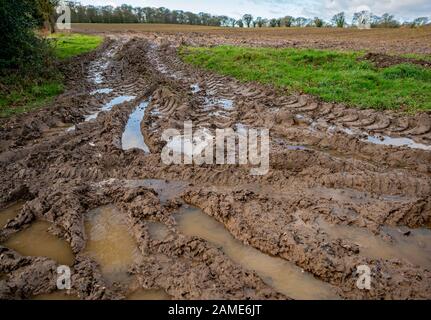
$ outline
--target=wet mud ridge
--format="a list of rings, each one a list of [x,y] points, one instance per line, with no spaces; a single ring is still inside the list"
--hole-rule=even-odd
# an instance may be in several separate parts
[[[7,299],[408,299],[431,299],[431,116],[428,112],[410,116],[389,112],[350,109],[342,105],[323,103],[307,95],[284,95],[268,87],[244,83],[185,65],[176,54],[182,39],[149,34],[139,37],[120,35],[109,36],[99,51],[80,57],[69,64],[67,91],[43,110],[2,121],[0,132],[0,299]],[[252,176],[249,165],[164,164],[160,158],[165,143],[161,135],[167,128],[182,131],[185,120],[206,133],[214,133],[216,129],[230,128],[237,132],[249,128],[267,128],[270,132],[270,166],[267,175]],[[57,291],[57,268],[61,265],[71,266],[71,290]],[[357,266],[370,267],[371,290],[362,290],[357,285]]]

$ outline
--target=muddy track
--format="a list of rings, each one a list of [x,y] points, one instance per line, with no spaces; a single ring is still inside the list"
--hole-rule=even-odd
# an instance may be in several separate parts
[[[428,243],[415,242],[418,233],[429,239],[431,219],[431,116],[428,112],[410,116],[389,112],[351,109],[341,105],[325,103],[307,95],[289,95],[261,85],[244,83],[185,65],[176,54],[182,39],[151,35],[134,38],[126,35],[110,36],[99,50],[69,63],[68,90],[45,109],[4,121],[0,133],[0,207],[5,208],[18,200],[24,203],[18,214],[0,229],[0,298],[25,299],[55,291],[55,271],[59,263],[51,258],[25,256],[7,246],[8,242],[40,220],[50,222],[50,233],[68,243],[74,255],[70,295],[83,299],[125,299],[136,289],[161,290],[173,299],[284,299],[291,298],[418,299],[431,297],[431,266]],[[219,128],[269,128],[271,141],[269,174],[252,177],[249,165],[164,165],[159,157],[165,142],[161,140],[162,131],[171,127],[181,131],[186,120],[193,120],[193,125],[213,133]],[[124,231],[137,246],[139,258],[127,266],[127,282],[113,281],[104,273],[107,267],[88,252],[93,237],[88,228],[88,213],[112,205],[128,226]],[[259,266],[249,269],[238,260],[235,251],[222,247],[209,235],[187,232],[181,212],[187,204],[197,208],[227,231],[226,236],[237,249],[251,252],[266,261],[273,259],[294,270],[302,270],[304,285],[322,292],[321,296],[302,295],[293,288],[284,289]],[[369,265],[372,271],[373,286],[370,291],[357,289],[357,265]],[[123,134],[140,105],[143,116],[127,141]],[[160,237],[152,233],[152,223],[158,223],[163,230]],[[366,239],[373,239],[381,250],[368,250]],[[126,143],[134,146],[138,137],[142,140],[140,147],[125,150]],[[409,249],[405,255],[392,252],[401,245]],[[149,152],[142,150],[142,145],[147,145]]]

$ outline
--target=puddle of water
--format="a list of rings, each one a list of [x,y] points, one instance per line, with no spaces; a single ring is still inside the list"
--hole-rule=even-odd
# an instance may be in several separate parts
[[[419,143],[414,142],[412,139],[406,138],[394,138],[387,136],[382,136],[382,138],[374,136],[368,135],[365,139],[361,139],[362,141],[369,142],[376,144],[386,145],[399,146],[404,146],[415,149],[430,150],[431,150],[431,145],[427,145]]]
[[[181,181],[171,181],[155,179],[145,179],[141,180],[127,180],[127,187],[136,187],[143,186],[155,190],[158,194],[159,199],[162,204],[166,203],[167,201],[175,198],[185,191],[189,184],[185,182]]]
[[[384,135],[378,136],[371,135],[361,130],[343,127],[338,127],[334,125],[326,125],[322,123],[312,122],[309,127],[310,131],[315,131],[319,124],[322,130],[326,130],[328,133],[341,132],[345,133],[348,135],[357,135],[360,141],[365,142],[381,145],[400,147],[406,147],[414,149],[431,150],[431,145],[417,143],[413,140],[409,138],[404,138],[398,137],[396,138]],[[299,119],[301,115],[295,115]]]
[[[136,97],[137,96],[133,96],[124,95],[114,98],[109,102],[103,106],[101,110],[103,111],[107,111],[111,110],[114,106],[121,104],[125,102],[128,102],[135,99]]]
[[[192,93],[194,93],[194,94],[199,92],[201,91],[200,87],[198,83],[194,84],[190,86]]]
[[[218,105],[220,104],[224,110],[232,110],[233,108],[233,101],[229,99],[219,99],[215,101]]]
[[[101,112],[99,111],[98,111],[94,113],[86,116],[85,117],[84,121],[86,122],[96,119],[98,115]]]
[[[83,121],[87,122],[96,119],[98,115],[101,111],[109,111],[115,106],[121,104],[125,102],[128,102],[135,99],[137,97],[133,96],[129,96],[125,95],[114,98],[103,106],[101,109],[89,115],[85,116],[85,120]]]
[[[118,282],[127,283],[131,278],[127,272],[131,265],[139,260],[140,254],[136,243],[129,229],[124,216],[113,206],[105,206],[96,209],[88,213],[85,223],[85,229],[87,237],[85,252],[92,256],[100,266],[102,274],[110,283]]]
[[[159,222],[157,222],[147,221],[147,224],[150,236],[153,240],[163,241],[167,236],[169,233],[169,231],[167,227],[163,224]]]
[[[127,297],[127,300],[171,300],[171,298],[164,290],[158,289],[160,290],[152,289],[138,289]]]
[[[229,99],[221,98],[210,98],[206,97],[205,100],[204,105],[205,107],[218,106],[222,107],[225,110],[232,110],[233,108],[233,104],[234,104],[233,100]]]
[[[67,293],[68,292],[62,291],[55,291],[55,292],[47,294],[43,294],[32,297],[31,300],[53,300],[51,301],[58,300],[79,300],[79,298],[78,297]]]
[[[108,88],[103,88],[95,90],[90,93],[91,95],[102,94],[108,94],[114,91],[112,90],[114,89]]]
[[[431,145],[427,145],[419,143],[417,143],[413,140],[409,138],[402,138],[400,137],[396,138],[390,137],[385,135],[379,136],[370,135],[365,132],[362,132],[348,128],[340,128],[341,131],[349,135],[360,135],[365,137],[360,138],[360,141],[381,145],[400,147],[406,147],[414,149],[431,150]],[[334,126],[330,126],[327,131],[333,131],[337,128]]]
[[[92,63],[89,69],[90,69],[90,73],[89,78],[96,84],[100,84],[102,83],[104,79],[103,74],[104,70],[109,66],[109,61],[99,60],[97,60]]]
[[[0,211],[0,229],[4,227],[7,223],[10,220],[16,217],[20,212],[24,203],[20,201],[13,204]]]
[[[291,263],[283,259],[267,255],[256,249],[245,245],[236,239],[227,231],[223,225],[207,215],[199,209],[187,207],[183,207],[180,211],[176,218],[179,230],[183,233],[190,236],[196,236],[208,241],[221,248],[226,255],[233,261],[246,269],[255,271],[261,278],[266,283],[277,291],[295,299],[339,299],[330,285],[316,279],[308,273],[304,272],[298,267]]]
[[[40,256],[47,257],[63,265],[71,266],[74,262],[74,256],[70,246],[67,242],[49,233],[48,230],[51,225],[49,222],[38,220],[36,220],[27,228],[13,235],[5,242],[2,245],[16,251],[22,255],[27,256]]]
[[[430,269],[431,271],[431,230],[423,228],[419,229],[415,229],[390,227],[384,227],[382,231],[392,236],[394,240],[392,243],[384,240],[366,229],[353,226],[333,225],[322,220],[318,220],[319,225],[332,239],[343,239],[348,240],[360,246],[360,254],[371,258],[394,259],[398,259],[405,260],[415,265]],[[402,234],[406,232],[411,232],[408,236]]]
[[[123,150],[126,150],[136,148],[144,150],[144,152],[149,153],[150,151],[148,147],[145,143],[144,138],[141,131],[141,122],[145,114],[145,111],[149,103],[150,102],[146,101],[140,104],[131,114],[129,118],[122,136],[122,146]]]
[[[96,84],[100,84],[104,81],[103,80],[102,72],[95,72],[95,73],[92,79],[93,79],[94,83]]]

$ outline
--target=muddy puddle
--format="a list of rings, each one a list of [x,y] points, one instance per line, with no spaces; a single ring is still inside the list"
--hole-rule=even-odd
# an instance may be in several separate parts
[[[104,81],[104,77],[103,75],[104,71],[108,68],[109,64],[109,60],[105,59],[107,58],[102,58],[91,63],[89,69],[89,74],[88,78],[94,83],[96,84],[100,84]]]
[[[55,291],[55,292],[47,294],[43,294],[32,297],[30,300],[75,300],[79,300],[79,298],[77,296],[70,294],[67,293],[67,291]]]
[[[99,113],[103,111],[110,111],[114,106],[127,102],[134,100],[137,97],[133,96],[124,95],[114,98],[103,106],[101,109],[85,117],[85,122],[87,122],[96,119]]]
[[[130,115],[122,136],[122,146],[123,150],[127,150],[135,148],[140,149],[147,153],[151,153],[148,147],[145,143],[144,138],[141,131],[141,123],[143,118],[145,114],[145,111],[149,103],[148,101],[143,101]]]
[[[206,108],[219,107],[223,109],[228,111],[233,109],[234,105],[234,104],[233,100],[224,98],[211,98],[205,97],[204,106]]]
[[[255,271],[261,278],[266,283],[277,291],[295,299],[340,299],[331,286],[314,278],[314,277],[293,264],[280,258],[269,256],[254,248],[245,245],[236,239],[227,231],[223,225],[196,208],[184,206],[175,217],[180,231],[184,234],[201,238],[217,246],[233,261],[246,269]]]
[[[361,140],[361,141],[368,142],[375,144],[379,144],[383,145],[401,147],[407,147],[415,149],[419,149],[431,151],[431,145],[427,145],[419,143],[417,143],[413,140],[409,138],[395,138],[387,136],[378,136],[366,135],[366,138],[362,139]]]
[[[133,238],[126,222],[126,218],[118,209],[110,205],[95,209],[87,214],[85,221],[85,228],[87,239],[85,251],[89,256],[93,257],[100,266],[101,271],[103,275],[111,284],[115,282],[124,283],[128,283],[131,279],[128,270],[140,257],[140,253],[136,243]]]
[[[129,187],[138,187],[143,186],[152,189],[157,192],[160,201],[163,205],[169,200],[179,197],[186,189],[189,185],[189,183],[181,181],[177,181],[156,179],[144,179],[140,180],[128,180],[125,184]]]
[[[400,147],[406,147],[414,149],[431,150],[431,145],[427,145],[419,143],[417,143],[412,139],[404,137],[392,137],[385,135],[371,135],[365,132],[343,127],[344,128],[338,128],[334,126],[330,126],[327,131],[337,131],[337,129],[349,135],[356,135],[360,137],[359,140],[365,142],[381,145]]]
[[[169,232],[168,228],[163,224],[159,222],[156,222],[148,221],[147,224],[150,237],[154,240],[161,241],[162,241],[168,236]]]
[[[74,256],[70,246],[66,241],[55,236],[48,232],[51,225],[49,222],[38,220],[36,220],[27,228],[13,235],[5,242],[2,245],[16,251],[24,256],[40,256],[47,257],[63,265],[73,266],[74,261]]]
[[[102,88],[100,89],[95,90],[90,93],[91,95],[102,94],[108,94],[114,91],[113,90],[112,88]]]
[[[198,83],[196,83],[190,86],[192,93],[196,94],[197,93],[201,91],[201,89]]]
[[[380,145],[398,147],[405,147],[413,149],[419,149],[429,151],[431,151],[431,145],[424,144],[415,142],[413,139],[405,137],[391,137],[387,135],[373,135],[359,129],[343,127],[335,125],[330,125],[324,121],[323,122],[313,121],[308,117],[300,114],[295,115],[295,117],[298,120],[308,125],[308,129],[313,132],[319,129],[325,131],[330,134],[341,132],[351,136],[356,136],[360,141]]]
[[[0,210],[0,229],[4,227],[8,222],[10,220],[14,218],[19,214],[24,203],[25,202],[17,202],[15,203],[10,205],[4,209]]]
[[[139,289],[127,296],[127,300],[171,300],[171,298],[164,290],[158,289],[151,290],[149,289]]]
[[[431,151],[431,145],[427,145],[416,142],[412,139],[404,137],[392,137],[385,135],[371,135],[365,132],[360,131],[348,128],[340,128],[340,132],[341,131],[349,135],[356,135],[360,137],[359,140],[363,142],[366,142],[374,144],[389,146],[400,147],[406,147],[414,149],[419,149],[424,150]],[[334,126],[330,126],[328,130],[331,131],[335,131],[338,129]]]
[[[360,250],[360,254],[370,258],[395,259],[405,260],[417,266],[420,266],[431,270],[431,230],[423,228],[417,229],[411,229],[404,227],[390,227],[386,226],[382,228],[382,232],[390,236],[394,241],[387,241],[366,229],[353,226],[332,225],[320,219],[319,226],[333,239],[341,239],[348,240],[358,245]]]

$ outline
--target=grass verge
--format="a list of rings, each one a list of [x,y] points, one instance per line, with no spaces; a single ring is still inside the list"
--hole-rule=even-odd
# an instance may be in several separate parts
[[[56,56],[60,59],[66,59],[78,55],[89,52],[97,48],[102,42],[103,38],[99,36],[79,34],[52,34],[49,38],[53,40],[53,44]]]
[[[63,92],[64,88],[62,75],[58,72],[53,72],[56,74],[48,79],[35,76],[31,78],[24,79],[16,75],[8,76],[0,79],[0,83],[3,88],[8,88],[8,90],[2,90],[0,97],[0,118],[6,118],[16,114],[20,114],[35,109],[39,108],[50,102],[54,97]],[[62,60],[94,50],[102,43],[103,38],[98,36],[75,34],[55,34],[49,37],[54,52],[55,58]]]
[[[379,109],[396,109],[411,112],[419,110],[431,110],[431,70],[411,64],[402,64],[382,69],[375,68],[370,62],[358,60],[365,53],[357,52],[339,52],[326,50],[304,49],[294,49],[254,48],[227,46],[220,46],[211,48],[181,47],[180,54],[185,62],[245,81],[254,81],[287,89],[292,92],[302,92],[320,97],[323,101],[344,103],[350,106]]]

